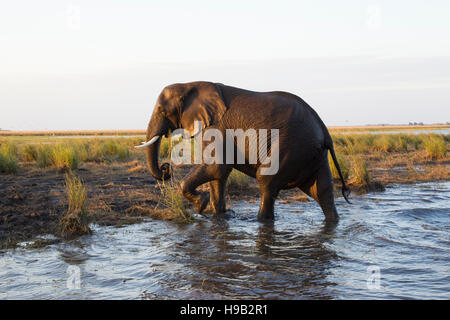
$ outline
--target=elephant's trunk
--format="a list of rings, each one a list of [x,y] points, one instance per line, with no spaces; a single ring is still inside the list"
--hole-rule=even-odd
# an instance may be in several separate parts
[[[166,121],[161,117],[156,117],[160,119],[156,119],[155,120],[153,116],[147,130],[147,141],[149,141],[157,136],[160,136],[157,140],[146,148],[147,160],[149,170],[151,174],[155,179],[160,180],[166,180],[170,179],[171,175],[171,166],[167,163],[163,163],[160,168],[159,163],[159,151],[161,142],[163,135],[167,134],[168,129]]]

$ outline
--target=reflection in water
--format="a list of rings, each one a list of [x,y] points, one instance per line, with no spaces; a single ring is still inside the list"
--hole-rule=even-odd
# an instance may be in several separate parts
[[[391,187],[388,191],[353,198],[352,206],[338,199],[337,203],[341,218],[337,226],[324,225],[322,212],[315,203],[279,203],[274,223],[261,223],[256,220],[257,207],[242,202],[233,208],[237,213],[227,217],[202,218],[190,225],[179,225],[168,222],[155,221],[119,228],[94,226],[95,233],[76,240],[34,250],[17,249],[0,253],[0,298],[84,298],[205,299],[240,298],[261,299],[424,298],[449,298],[450,286],[450,226],[448,202],[450,194],[450,182]],[[80,289],[67,288],[68,269],[71,265],[79,268],[81,284]],[[367,287],[368,267],[380,268],[381,286],[375,289]]]

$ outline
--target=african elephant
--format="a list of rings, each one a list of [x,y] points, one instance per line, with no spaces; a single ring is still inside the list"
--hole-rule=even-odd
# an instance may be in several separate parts
[[[226,209],[224,196],[227,178],[233,168],[257,179],[261,195],[258,220],[274,219],[274,204],[280,190],[297,187],[316,200],[321,207],[327,222],[339,220],[334,201],[333,182],[328,160],[329,150],[342,182],[342,193],[345,199],[350,192],[345,183],[335,154],[331,137],[326,127],[315,111],[301,98],[286,92],[255,92],[212,82],[190,82],[170,85],[164,88],[157,100],[147,131],[147,141],[141,147],[146,148],[149,171],[156,180],[168,180],[171,176],[171,167],[167,162],[159,166],[158,160],[161,137],[178,128],[184,128],[194,135],[194,121],[200,120],[205,128],[214,128],[225,134],[226,129],[278,129],[279,167],[276,174],[268,175],[261,174],[262,162],[250,163],[246,154],[246,161],[242,164],[229,163],[197,164],[181,182],[182,193],[194,206],[200,214],[210,202],[214,213],[223,213]],[[196,190],[200,185],[209,182],[210,192],[200,192]]]

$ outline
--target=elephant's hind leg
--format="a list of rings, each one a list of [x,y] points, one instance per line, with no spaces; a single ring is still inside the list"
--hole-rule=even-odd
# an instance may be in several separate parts
[[[271,186],[271,183],[266,183],[262,180],[258,180],[261,195],[259,212],[258,213],[258,220],[262,221],[267,220],[274,220],[274,205],[277,197],[279,193],[279,190],[273,186]]]
[[[328,222],[334,222],[338,221],[339,217],[335,206],[334,197],[334,193],[333,182],[331,172],[327,161],[323,161],[323,166],[322,164],[313,179],[311,179],[309,183],[303,186],[300,186],[300,189],[308,195],[315,199],[320,206],[325,216],[325,220]]]

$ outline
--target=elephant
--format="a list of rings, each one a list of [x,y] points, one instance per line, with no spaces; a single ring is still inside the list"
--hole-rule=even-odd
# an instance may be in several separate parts
[[[226,210],[225,197],[226,181],[231,171],[235,169],[256,179],[261,193],[258,220],[274,220],[274,203],[281,189],[298,188],[311,197],[319,204],[324,214],[326,222],[337,222],[339,217],[335,206],[333,180],[328,160],[328,150],[342,181],[342,193],[346,201],[350,203],[347,197],[351,190],[346,185],[334,151],[333,142],[327,128],[316,112],[301,98],[291,93],[279,91],[267,92],[257,92],[212,82],[198,81],[194,82],[172,84],[165,87],[159,95],[147,129],[146,140],[140,147],[146,148],[147,162],[150,173],[156,180],[168,180],[172,174],[172,166],[167,163],[159,164],[159,149],[162,136],[166,136],[175,129],[184,128],[194,137],[194,121],[201,121],[204,129],[213,128],[225,133],[229,129],[278,129],[279,167],[275,175],[261,174],[262,162],[250,163],[246,154],[245,163],[199,163],[181,181],[180,186],[183,196],[189,200],[199,214],[209,205],[215,214],[223,214]],[[209,182],[209,193],[197,191],[197,187]]]

